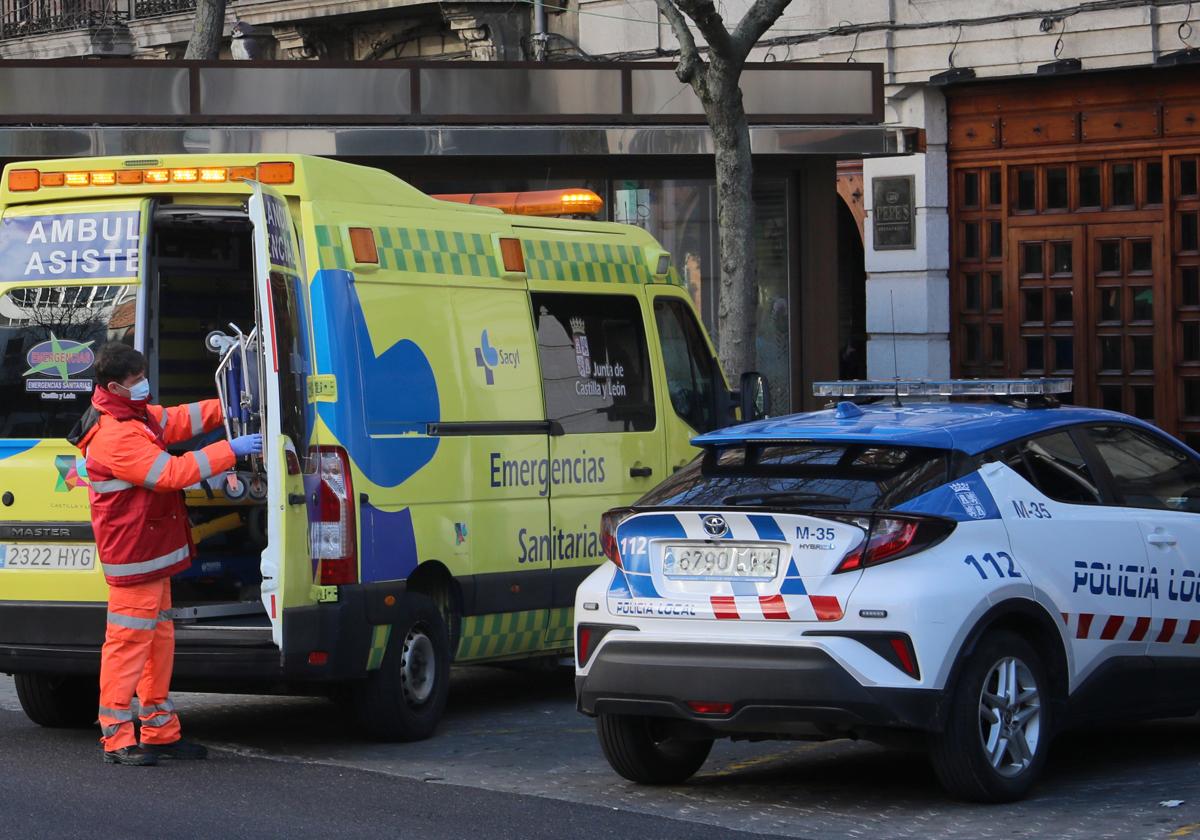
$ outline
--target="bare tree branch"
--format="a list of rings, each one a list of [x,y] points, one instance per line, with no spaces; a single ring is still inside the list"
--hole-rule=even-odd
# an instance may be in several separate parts
[[[729,32],[724,23],[712,0],[673,0],[679,9],[692,20],[707,43],[711,52],[724,58],[731,55],[732,45]]]
[[[700,88],[706,88],[705,65],[700,56],[694,37],[686,20],[672,0],[656,0],[657,7],[668,20],[680,46],[680,60],[675,74],[681,82],[692,85],[698,95],[703,95]]]
[[[789,4],[791,0],[756,0],[740,21],[731,37],[734,56],[738,61],[744,61],[755,44],[778,19],[784,10]]]

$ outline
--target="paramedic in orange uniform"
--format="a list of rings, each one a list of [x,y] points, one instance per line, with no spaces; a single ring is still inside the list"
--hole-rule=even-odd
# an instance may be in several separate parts
[[[170,576],[189,568],[194,551],[182,489],[233,467],[237,458],[262,452],[260,434],[220,441],[176,457],[165,448],[216,428],[223,422],[222,407],[216,399],[169,408],[149,404],[146,357],[122,342],[110,342],[99,349],[95,365],[97,382],[91,406],[69,438],[85,455],[93,529],[109,592],[106,638],[101,653],[99,720],[106,763],[150,766],[165,758],[202,759],[208,754],[203,746],[183,740],[169,692],[174,652],[174,624],[167,612],[171,607]],[[140,745],[135,731],[131,701],[136,692],[140,706]]]

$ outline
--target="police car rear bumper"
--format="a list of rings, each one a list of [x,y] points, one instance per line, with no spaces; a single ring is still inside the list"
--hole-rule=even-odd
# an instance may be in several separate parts
[[[818,731],[849,731],[877,728],[935,731],[941,729],[941,690],[864,687],[821,648],[812,647],[613,641],[596,652],[587,674],[576,678],[577,706],[585,714],[629,714],[685,720],[717,737],[736,735],[803,735]],[[727,715],[697,714],[688,706],[688,702],[731,703],[734,711]]]

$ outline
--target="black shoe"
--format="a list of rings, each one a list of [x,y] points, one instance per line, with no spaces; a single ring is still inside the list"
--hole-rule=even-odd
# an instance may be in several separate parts
[[[141,749],[158,759],[201,760],[207,758],[208,754],[207,748],[200,744],[181,739],[167,744],[141,744]]]
[[[158,764],[158,756],[135,745],[112,751],[104,751],[104,763],[133,766],[153,766]]]

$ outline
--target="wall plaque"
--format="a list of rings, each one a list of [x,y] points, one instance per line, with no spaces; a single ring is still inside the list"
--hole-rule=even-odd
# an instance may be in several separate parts
[[[914,175],[907,176],[879,177],[872,179],[874,203],[872,213],[874,244],[875,250],[898,250],[915,249],[914,203]]]

